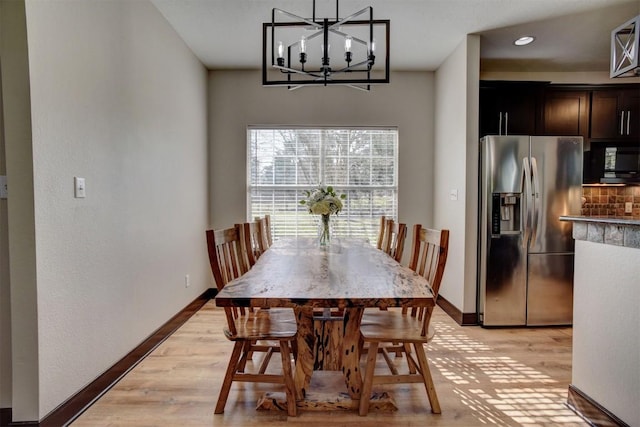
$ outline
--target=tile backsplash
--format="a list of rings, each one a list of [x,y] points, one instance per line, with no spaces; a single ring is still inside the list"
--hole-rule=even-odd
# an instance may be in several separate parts
[[[640,219],[640,186],[583,186],[583,196],[582,215],[589,216],[621,217],[637,219]],[[632,202],[632,213],[625,213],[625,203]]]

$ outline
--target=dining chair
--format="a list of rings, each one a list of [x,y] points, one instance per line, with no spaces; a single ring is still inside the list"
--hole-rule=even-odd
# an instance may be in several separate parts
[[[285,385],[288,416],[296,416],[296,406],[293,375],[291,364],[291,348],[295,347],[296,331],[296,321],[292,309],[282,309],[262,310],[246,309],[235,310],[230,307],[224,307],[227,325],[223,330],[226,338],[235,343],[226,371],[214,413],[222,414],[233,382],[275,383]],[[244,261],[240,226],[236,225],[232,228],[217,230],[206,230],[206,235],[210,264],[218,290],[222,290],[228,282],[239,277],[246,272],[248,267]],[[248,354],[259,351],[266,353],[257,374],[253,373],[244,373]],[[280,352],[282,363],[282,374],[265,374],[265,370],[273,352]]]
[[[433,306],[422,310],[410,309],[382,311],[376,310],[366,310],[360,328],[363,344],[368,345],[366,364],[359,410],[359,415],[366,415],[368,411],[372,387],[375,384],[424,383],[432,413],[442,413],[426,356],[425,345],[434,337],[434,330],[430,323]],[[412,250],[409,268],[429,280],[435,304],[447,260],[449,229],[437,230],[424,228],[418,223],[413,230]],[[384,346],[388,346],[392,351],[401,351],[406,357],[407,373],[400,373],[397,368],[392,369],[392,373],[381,375],[375,373],[377,355]],[[388,354],[384,359],[391,364]]]
[[[385,229],[382,244],[382,250],[396,260],[401,263],[407,232],[407,228],[406,224],[402,223],[395,224],[394,219],[386,219]]]
[[[273,239],[273,232],[271,226],[271,218],[269,214],[265,214],[264,219],[265,223],[265,227],[267,242],[267,247],[268,249],[271,245],[272,247]]]
[[[270,224],[270,218],[267,214],[264,218],[259,217],[255,217],[255,222],[257,223],[259,230],[259,235],[262,243],[261,243],[263,250],[267,250],[271,246],[272,242]]]
[[[380,219],[379,229],[377,239],[377,243],[376,245],[377,249],[382,250],[383,248],[383,243],[385,238],[387,226],[387,221],[385,216],[381,216]]]
[[[240,224],[236,224],[235,227],[240,227],[240,235],[246,257],[246,261],[248,264],[248,268],[251,268],[266,249],[264,241],[262,237],[262,229],[258,220],[253,222],[248,222]]]

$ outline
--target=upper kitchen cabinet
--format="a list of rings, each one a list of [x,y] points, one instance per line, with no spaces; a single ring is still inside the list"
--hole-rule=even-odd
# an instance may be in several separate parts
[[[576,90],[559,87],[550,86],[544,90],[544,100],[538,134],[543,135],[572,136],[583,136],[586,140],[588,136],[589,122],[589,92],[586,90]]]
[[[630,84],[620,88],[611,89],[593,90],[591,97],[591,119],[590,138],[595,139],[620,140],[640,140],[640,85]]]
[[[480,115],[479,120],[480,136],[491,135],[535,135],[537,114],[542,98],[542,89],[546,83],[531,82],[480,81]]]

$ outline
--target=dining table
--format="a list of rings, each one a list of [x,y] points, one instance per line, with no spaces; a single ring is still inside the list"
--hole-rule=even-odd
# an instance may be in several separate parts
[[[434,299],[428,280],[395,260],[364,239],[350,238],[332,238],[330,245],[320,246],[315,238],[299,237],[277,239],[270,248],[264,252],[248,272],[227,284],[214,298],[218,307],[249,307],[268,308],[287,307],[294,310],[297,326],[296,350],[294,379],[297,407],[317,410],[344,409],[357,410],[361,395],[362,383],[360,356],[362,349],[360,326],[365,309],[387,309],[393,307],[433,307]],[[341,371],[345,386],[333,393],[314,394],[310,387],[313,373],[323,371]],[[396,405],[387,393],[373,393],[370,408],[394,410]],[[258,406],[264,409],[272,409],[281,407],[272,396],[262,399]]]

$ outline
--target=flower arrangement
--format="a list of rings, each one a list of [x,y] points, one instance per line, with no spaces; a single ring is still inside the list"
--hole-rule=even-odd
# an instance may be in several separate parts
[[[300,204],[308,206],[309,213],[319,215],[330,215],[339,213],[342,209],[342,200],[346,199],[346,195],[344,194],[337,195],[332,186],[327,186],[326,189],[321,186],[311,191],[305,190],[306,199],[300,200]]]
[[[331,214],[338,214],[343,208],[342,200],[346,199],[346,194],[337,195],[332,186],[323,187],[321,186],[311,191],[305,190],[306,198],[300,201],[300,204],[307,206],[310,214],[321,215],[322,220],[318,237],[320,246],[326,246],[330,244],[330,234],[329,222]]]

